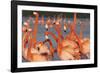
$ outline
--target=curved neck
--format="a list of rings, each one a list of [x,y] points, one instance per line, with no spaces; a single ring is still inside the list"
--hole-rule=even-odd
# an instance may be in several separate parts
[[[46,35],[51,35],[53,37],[57,44],[57,50],[59,55],[61,53],[61,49],[62,45],[61,44],[59,36],[57,39],[56,35],[51,32],[45,32]]]
[[[56,36],[56,35],[51,32],[46,31],[45,34],[46,35],[51,35],[54,39],[56,42],[56,44],[59,40]]]
[[[44,41],[43,44],[47,43],[45,42],[49,43],[50,47],[50,51],[53,56],[54,52],[53,45],[50,39],[48,39]]]
[[[28,51],[31,51],[32,43],[32,39],[31,32],[26,32],[28,33],[24,33],[22,40],[22,49],[26,49],[27,47],[27,43],[28,45]]]
[[[26,41],[25,43],[26,39],[25,41],[26,37],[26,35],[25,37],[26,33],[24,33],[22,39],[22,49],[25,49],[26,47]]]

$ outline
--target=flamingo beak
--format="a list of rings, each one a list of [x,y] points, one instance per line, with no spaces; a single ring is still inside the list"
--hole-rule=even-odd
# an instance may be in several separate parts
[[[46,23],[45,27],[48,32],[48,25]]]
[[[66,28],[67,29],[65,25],[64,26],[64,32],[66,32]]]
[[[45,38],[48,39],[49,38],[48,35],[45,35]]]

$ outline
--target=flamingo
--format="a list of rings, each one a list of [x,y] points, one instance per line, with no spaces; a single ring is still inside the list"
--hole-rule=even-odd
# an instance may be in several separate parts
[[[33,29],[29,28],[29,23],[28,22],[24,22],[24,25],[22,29],[23,34],[22,41],[22,54],[23,58],[27,60],[27,53],[28,49],[27,44],[29,44],[30,34],[32,31],[32,30]]]
[[[71,55],[75,56],[72,58],[72,56],[70,56],[71,57],[71,59],[80,59],[80,53],[79,53],[79,48],[78,45],[76,44],[76,42],[74,42],[74,41],[68,38],[65,38],[62,40],[62,48],[64,48],[65,50],[63,50],[64,52],[65,53],[65,50],[68,52],[69,50]],[[74,22],[73,22],[74,25],[73,25],[73,27],[70,28],[73,29],[73,27],[75,28],[75,25],[76,23],[75,22],[76,22],[76,14],[74,14]],[[79,40],[78,37],[75,32],[73,33],[75,37],[75,35],[79,42]],[[61,38],[60,36],[61,36],[61,34],[59,34],[61,32],[57,31],[58,32],[59,40]],[[58,29],[58,30],[62,28],[55,28]],[[61,24],[58,25],[61,26]],[[65,54],[67,55],[68,53]],[[56,27],[58,27],[57,25]],[[69,48],[68,46],[70,46]],[[73,30],[72,31],[73,32]],[[57,23],[58,24],[58,23]],[[66,26],[65,26],[66,27]],[[64,59],[64,58],[63,58]],[[66,59],[66,58],[65,59]]]
[[[66,42],[64,39],[62,43],[59,39],[60,39],[60,38],[56,36],[56,35],[51,32],[45,32],[45,34],[46,36],[51,35],[55,40],[57,44],[57,51],[58,55],[61,60],[73,60],[79,58],[77,57],[76,56],[77,51],[78,52],[77,48],[78,48],[77,44],[75,42],[68,40],[70,41],[67,40]],[[64,44],[65,43],[67,44]],[[73,50],[73,48],[74,48],[74,49]]]
[[[83,32],[82,28],[83,29],[81,21],[80,23],[81,27],[80,31],[80,35],[79,38],[75,32],[76,24],[76,14],[74,14],[74,20],[73,24],[69,26],[71,31],[69,34],[69,35],[66,36],[66,39],[70,38],[72,40],[76,42],[78,42],[78,43],[80,47],[79,50],[81,54],[82,52],[82,54],[87,56],[89,58],[90,49],[89,44],[90,46],[90,39],[88,38],[83,38],[82,30]]]
[[[25,53],[25,57],[28,61],[33,62],[33,61],[47,61],[52,59],[52,55],[53,55],[53,48],[52,48],[52,44],[51,43],[49,43],[50,44],[50,51],[47,46],[43,42],[37,42],[36,38],[37,36],[36,36],[38,30],[37,30],[37,27],[38,27],[38,17],[39,17],[39,14],[37,12],[33,12],[34,15],[35,15],[35,24],[34,24],[34,29],[33,32],[30,33],[30,38],[28,40],[29,40],[29,46],[28,49],[23,52]],[[25,42],[23,42],[23,46]],[[32,37],[32,35],[35,37]],[[25,36],[25,34],[24,35]],[[51,42],[49,41],[49,42]],[[23,38],[24,39],[24,38]]]

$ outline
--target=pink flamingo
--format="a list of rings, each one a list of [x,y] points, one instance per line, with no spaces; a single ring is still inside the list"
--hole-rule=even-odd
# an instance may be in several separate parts
[[[47,61],[52,59],[53,52],[53,48],[51,43],[52,42],[48,41],[50,45],[50,51],[48,48],[44,43],[45,42],[37,42],[36,37],[38,36],[36,36],[38,29],[37,30],[38,24],[38,20],[39,14],[37,12],[33,12],[33,13],[35,16],[34,30],[33,31],[30,35],[30,38],[28,39],[29,41],[29,45],[28,49],[24,51],[26,58],[28,61]],[[34,37],[32,37],[33,34]],[[23,43],[25,43],[24,41]],[[25,34],[24,35],[25,37]],[[31,34],[32,34],[32,35],[31,36]]]

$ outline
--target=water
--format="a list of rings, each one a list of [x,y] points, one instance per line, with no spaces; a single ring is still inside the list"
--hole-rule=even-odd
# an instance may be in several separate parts
[[[78,20],[78,21],[82,20],[84,23],[85,27],[83,27],[84,31],[83,33],[83,37],[90,37],[90,20],[87,18],[81,18],[76,20]],[[37,41],[39,42],[40,41],[44,41],[45,39],[45,38],[44,35],[45,37],[44,32],[46,31],[45,27],[40,24],[38,26]],[[65,37],[70,31],[69,27],[65,33],[63,30],[63,23],[62,26],[61,31],[63,36]],[[49,35],[49,39],[52,41],[53,45],[54,48],[58,48],[56,47],[57,45],[57,44],[55,40],[50,36]],[[76,32],[79,36],[80,28],[80,26],[77,21]],[[57,36],[57,33],[54,28],[50,28],[49,31],[52,32]],[[34,18],[32,18],[30,22],[31,29],[32,28],[34,28],[34,26],[33,22]],[[57,55],[57,53],[55,53],[54,56],[53,60],[60,60]],[[23,17],[22,25],[23,24],[29,17]],[[67,21],[68,17],[67,19],[66,17],[66,23]],[[70,20],[72,21],[72,17]],[[23,61],[25,61],[24,59]],[[49,45],[48,46],[49,48]],[[82,57],[83,57],[83,56],[82,55]]]

